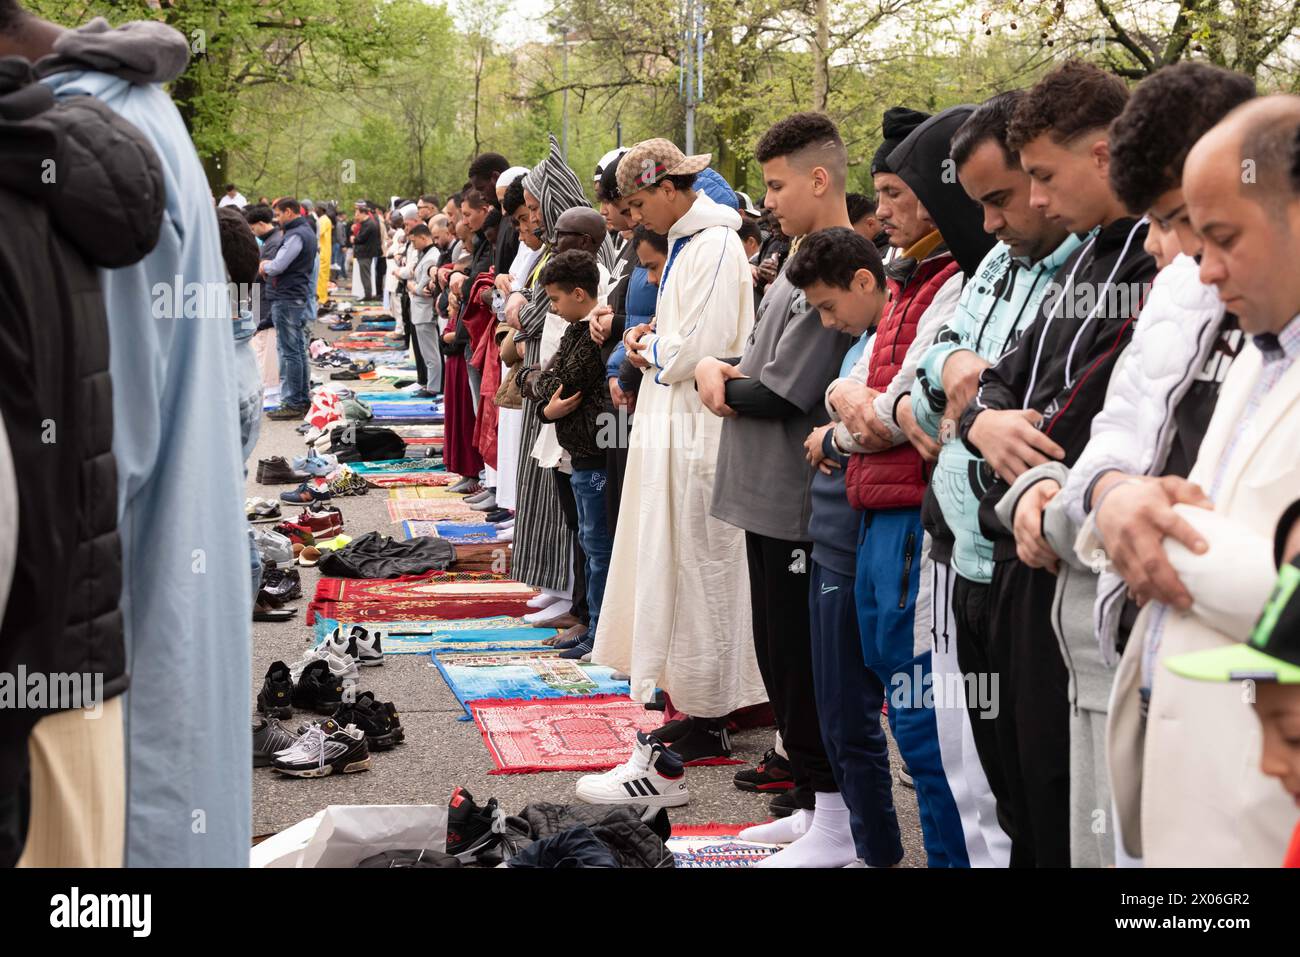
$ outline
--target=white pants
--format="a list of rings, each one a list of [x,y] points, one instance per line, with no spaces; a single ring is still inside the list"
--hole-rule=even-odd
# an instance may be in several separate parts
[[[514,509],[516,505],[517,474],[523,425],[522,418],[522,410],[508,409],[498,409],[497,453],[498,457],[496,496],[498,505],[503,508]]]
[[[956,625],[951,612],[952,587],[956,578],[949,565],[933,563],[930,554],[930,542],[927,534],[918,592],[916,626],[918,632],[924,631],[927,642],[932,648],[931,669],[936,721],[942,765],[960,818],[971,867],[1008,867],[1011,847],[1009,839],[998,823],[995,800],[977,753],[967,710],[966,684],[958,662]]]

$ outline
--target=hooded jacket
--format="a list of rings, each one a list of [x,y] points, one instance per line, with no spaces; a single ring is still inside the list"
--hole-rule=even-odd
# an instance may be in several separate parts
[[[1053,279],[1051,293],[1040,302],[1039,313],[1011,351],[982,373],[976,397],[961,418],[958,432],[976,456],[980,451],[968,442],[974,419],[985,410],[1036,409],[1043,417],[1039,427],[1065,450],[1065,466],[1072,466],[1088,441],[1092,419],[1103,403],[1110,375],[1131,338],[1135,321],[1157,270],[1154,259],[1143,250],[1147,229],[1145,221],[1123,218],[1095,231],[1062,265]],[[992,511],[1009,487],[984,463],[982,482],[989,487],[981,503],[980,527],[995,543],[994,560],[1015,558],[1015,539]]]
[[[995,245],[965,287],[953,318],[941,329],[934,343],[923,355],[912,390],[912,406],[918,425],[937,440],[940,436],[941,420],[948,401],[942,384],[945,361],[956,351],[969,350],[988,362],[997,362],[1034,318],[1058,268],[1082,244],[1077,236],[1068,236],[1055,250],[1037,262],[1014,257],[1005,243]],[[991,581],[993,544],[980,531],[978,514],[980,499],[986,490],[982,460],[961,442],[943,442],[930,485],[953,540],[950,562],[956,572],[971,582]]]
[[[977,108],[970,105],[959,105],[944,110],[921,123],[888,157],[888,165],[912,190],[930,215],[949,250],[968,279],[975,274],[986,255],[995,243],[994,237],[984,231],[982,209],[968,196],[956,177],[955,163],[949,156],[952,137]]]
[[[952,136],[975,108],[957,105],[923,121],[888,155],[887,167],[906,183],[929,212],[944,243],[909,274],[899,275],[903,263],[891,264],[890,302],[875,335],[868,386],[883,391],[875,409],[897,429],[893,413],[898,401],[912,390],[916,367],[951,308],[941,289],[955,296],[963,281],[955,273],[971,276],[993,244],[993,238],[983,231],[981,210],[962,190],[948,157]],[[853,457],[847,477],[850,500],[857,508],[915,507],[921,504],[929,477],[918,452],[909,444],[900,443],[890,450]]]
[[[7,373],[0,384],[0,407],[11,448],[18,501],[17,550],[23,557],[16,567],[0,633],[0,674],[102,675],[103,689],[77,681],[78,689],[106,701],[124,692],[127,679],[121,599],[122,549],[116,514],[117,464],[113,452],[112,392],[106,312],[96,267],[124,266],[142,259],[157,242],[163,214],[164,181],[158,157],[140,131],[89,96],[58,103],[21,58],[0,58],[0,212],[22,229],[0,232],[0,349]],[[0,707],[0,781],[14,781],[25,759],[27,733],[42,715],[93,701],[48,700]]]

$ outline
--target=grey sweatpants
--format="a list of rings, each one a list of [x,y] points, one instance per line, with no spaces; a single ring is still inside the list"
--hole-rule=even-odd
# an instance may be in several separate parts
[[[411,323],[411,327],[414,331],[418,347],[426,368],[426,390],[430,392],[441,392],[443,362],[440,350],[438,323],[432,322]]]

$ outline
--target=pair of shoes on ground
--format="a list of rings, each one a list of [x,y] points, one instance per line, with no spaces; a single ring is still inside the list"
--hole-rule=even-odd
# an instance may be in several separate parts
[[[251,522],[264,522],[278,520],[281,516],[281,510],[278,502],[262,497],[251,497],[245,500],[245,512],[247,520]]]
[[[287,405],[283,404],[267,412],[268,419],[279,421],[284,421],[300,419],[304,417],[310,409],[310,405]]]
[[[648,734],[639,732],[632,754],[626,763],[604,774],[583,776],[576,785],[576,794],[582,801],[595,804],[646,804],[652,807],[673,807],[689,803],[689,791],[685,779],[685,767],[691,762],[729,756],[731,747],[725,719],[703,719],[684,717]]]
[[[306,473],[295,470],[283,456],[275,456],[265,459],[259,459],[256,475],[256,481],[261,484],[279,485],[305,482],[309,477]]]
[[[334,496],[328,484],[316,484],[316,480],[309,479],[293,490],[280,493],[280,501],[300,505],[327,502]]]
[[[378,703],[371,692],[365,692],[353,702],[341,704],[330,718],[301,725],[296,735],[275,719],[255,719],[253,726],[253,766],[269,766],[287,776],[314,778],[329,776],[334,773],[353,773],[371,770],[371,751],[389,749],[404,740],[404,732],[392,703]]]

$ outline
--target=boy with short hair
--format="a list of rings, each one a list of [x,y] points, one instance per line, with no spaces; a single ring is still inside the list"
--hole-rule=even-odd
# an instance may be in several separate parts
[[[589,317],[598,304],[600,273],[595,257],[588,252],[573,250],[556,254],[541,271],[540,280],[555,314],[569,324],[552,359],[544,369],[525,370],[521,375],[522,392],[539,403],[538,414],[544,423],[555,423],[557,440],[570,456],[572,471],[570,478],[578,514],[578,534],[586,560],[587,603],[591,619],[585,636],[576,645],[561,652],[562,659],[582,659],[592,651],[613,546],[605,510],[606,454],[598,439],[603,415],[609,410],[600,345],[591,338]]]
[[[903,854],[892,796],[887,742],[880,718],[885,692],[880,676],[866,666],[861,643],[854,592],[860,519],[846,497],[844,470],[850,453],[863,450],[843,423],[820,425],[809,433],[803,448],[813,469],[808,533],[812,541],[809,603],[814,687],[822,741],[849,812],[856,853],[868,866],[885,867],[899,863]],[[872,333],[883,311],[887,297],[884,271],[877,248],[857,231],[841,225],[808,234],[785,268],[785,278],[802,293],[824,327],[858,337],[843,358],[840,375],[845,377],[871,345]]]

